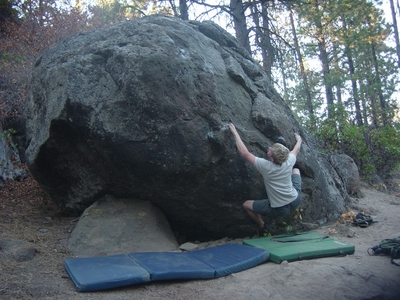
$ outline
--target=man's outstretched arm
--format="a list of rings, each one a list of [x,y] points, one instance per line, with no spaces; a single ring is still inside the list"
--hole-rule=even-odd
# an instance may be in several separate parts
[[[235,127],[231,122],[229,125],[230,132],[231,131],[234,136],[237,148],[241,156],[246,160],[253,165],[254,165],[255,161],[255,156],[251,153],[249,152],[247,148],[244,144]]]
[[[296,143],[292,151],[291,150],[292,155],[293,153],[296,157],[300,151],[302,142],[302,139],[300,135],[296,133],[295,132]]]

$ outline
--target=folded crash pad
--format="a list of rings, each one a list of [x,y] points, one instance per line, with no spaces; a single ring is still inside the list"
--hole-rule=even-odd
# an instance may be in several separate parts
[[[150,278],[152,281],[178,279],[207,279],[214,278],[215,269],[197,259],[190,256],[188,252],[137,252],[128,254],[129,257],[150,273]]]
[[[305,233],[301,233],[290,235],[280,235],[269,237],[252,239],[243,241],[244,246],[245,245],[256,247],[267,250],[270,255],[270,260],[276,263],[280,263],[285,260],[288,261],[294,261],[299,260],[333,256],[351,254],[356,250],[354,245],[338,241],[328,236],[326,236],[313,232],[307,232]]]
[[[243,247],[243,245],[233,243],[220,246],[189,252],[190,256],[194,257],[215,269],[215,278],[225,276],[245,270],[255,266],[268,260],[269,256],[269,253],[263,249],[257,249],[260,251],[254,251],[252,247],[247,246]]]
[[[83,292],[101,290],[136,284],[150,281],[150,275],[146,270],[131,259],[125,254],[118,255],[84,258],[68,258],[64,260],[64,265],[78,291]]]
[[[91,291],[102,290],[136,284],[150,281],[180,279],[209,279],[224,276],[250,268],[268,260],[270,254],[264,249],[237,244],[228,244],[220,246],[207,248],[190,252],[139,252],[110,256],[82,258],[69,258],[64,261],[65,267],[73,281],[78,291],[82,292]]]

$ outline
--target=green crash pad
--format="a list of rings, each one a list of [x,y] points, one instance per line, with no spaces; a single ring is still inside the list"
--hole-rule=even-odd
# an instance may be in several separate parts
[[[276,263],[280,263],[283,261],[292,261],[316,258],[342,255],[353,254],[356,246],[339,241],[338,241],[328,236],[326,236],[313,232],[306,232],[295,234],[279,235],[268,237],[252,239],[243,241],[243,244],[264,249],[270,253],[270,260]]]

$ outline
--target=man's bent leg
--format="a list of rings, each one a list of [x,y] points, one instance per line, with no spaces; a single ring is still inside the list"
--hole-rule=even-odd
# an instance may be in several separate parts
[[[292,173],[292,174],[291,178],[293,187],[298,191],[299,195],[301,195],[302,182],[300,172],[301,171],[297,168],[293,168]]]
[[[298,196],[291,204],[290,202],[291,210],[296,210],[299,205],[301,201],[301,190],[302,182],[300,174],[300,170],[296,168],[293,168],[292,175],[292,181],[293,187],[297,190],[298,194]]]
[[[250,217],[258,224],[260,228],[263,228],[264,226],[264,222],[260,214],[254,212],[253,210],[253,206],[254,200],[248,200],[243,203],[244,210],[245,209]]]

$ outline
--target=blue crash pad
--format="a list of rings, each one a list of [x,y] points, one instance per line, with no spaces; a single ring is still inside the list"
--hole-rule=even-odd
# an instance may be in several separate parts
[[[178,279],[207,279],[214,278],[215,269],[192,257],[189,252],[137,252],[128,254],[128,256],[150,273],[150,278],[152,281]]]
[[[77,290],[81,292],[85,292],[108,289],[141,283],[150,281],[150,274],[144,269],[125,254],[121,254],[119,255],[84,258],[68,258],[64,260],[64,265],[75,285]]]
[[[64,261],[65,267],[79,292],[102,290],[125,286],[147,282],[151,281],[181,279],[209,279],[223,276],[242,271],[269,260],[269,252],[263,249],[239,244],[227,244],[220,246],[207,248],[190,252],[138,252],[111,256],[80,258],[69,258]]]
[[[269,252],[258,248],[260,251],[255,251],[250,247],[243,247],[239,244],[227,244],[225,245],[189,252],[189,255],[198,259],[215,269],[215,278],[225,276],[245,270],[267,261],[269,258]]]

